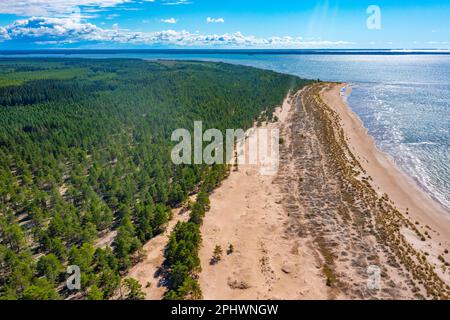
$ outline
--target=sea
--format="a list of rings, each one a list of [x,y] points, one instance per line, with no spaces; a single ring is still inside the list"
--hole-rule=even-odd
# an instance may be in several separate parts
[[[346,82],[351,84],[353,90],[348,100],[350,106],[363,122],[369,133],[374,139],[378,148],[385,152],[401,169],[416,181],[419,186],[443,206],[450,211],[450,52],[419,51],[359,50],[157,50],[90,50],[58,51],[50,50],[46,51],[0,52],[0,57],[20,57],[31,58],[36,57],[109,58],[170,59],[216,61],[256,67],[299,76],[304,78]]]

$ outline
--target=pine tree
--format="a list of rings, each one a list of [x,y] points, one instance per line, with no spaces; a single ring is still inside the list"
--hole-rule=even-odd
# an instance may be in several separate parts
[[[87,299],[90,300],[102,300],[104,299],[103,292],[95,285],[93,285],[88,291],[87,295]]]
[[[127,300],[143,300],[145,299],[145,295],[142,291],[142,287],[140,283],[136,280],[131,278],[128,278],[124,280],[124,286],[127,291],[125,298]]]

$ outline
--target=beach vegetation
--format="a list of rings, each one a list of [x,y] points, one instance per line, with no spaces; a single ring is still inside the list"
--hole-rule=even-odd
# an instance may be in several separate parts
[[[230,243],[227,250],[227,255],[230,255],[234,253],[234,248],[233,244]]]
[[[216,245],[213,252],[213,256],[211,262],[212,260],[212,264],[216,264],[221,260],[223,252],[222,247],[220,245]]]

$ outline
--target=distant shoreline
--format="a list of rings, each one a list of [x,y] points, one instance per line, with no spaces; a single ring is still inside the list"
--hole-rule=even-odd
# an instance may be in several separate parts
[[[366,49],[361,49],[47,49],[25,50],[0,50],[0,57],[4,56],[31,55],[56,55],[101,54],[171,54],[175,55],[182,54],[223,54],[258,55],[450,55],[450,50],[446,49],[431,49],[427,48],[419,49]]]

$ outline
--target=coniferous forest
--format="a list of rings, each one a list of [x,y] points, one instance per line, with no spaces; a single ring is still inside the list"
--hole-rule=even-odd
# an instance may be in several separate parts
[[[209,206],[208,195],[228,173],[227,165],[173,165],[170,156],[174,143],[169,140],[174,129],[181,128],[192,130],[194,121],[203,121],[203,129],[249,128],[262,112],[269,114],[278,106],[289,91],[304,85],[305,81],[295,77],[257,69],[220,63],[130,60],[126,59],[93,60],[75,59],[0,59],[0,299],[64,299],[74,294],[65,287],[67,265],[78,265],[81,271],[80,298],[97,299],[111,299],[121,283],[122,276],[139,258],[142,245],[163,231],[171,215],[171,209],[181,205],[194,193],[198,193],[197,200],[192,206],[190,222],[177,225],[171,237],[165,254],[171,269],[170,286],[166,298],[171,299],[198,298],[202,295],[192,274],[199,266],[197,252],[201,239],[199,226]]]

